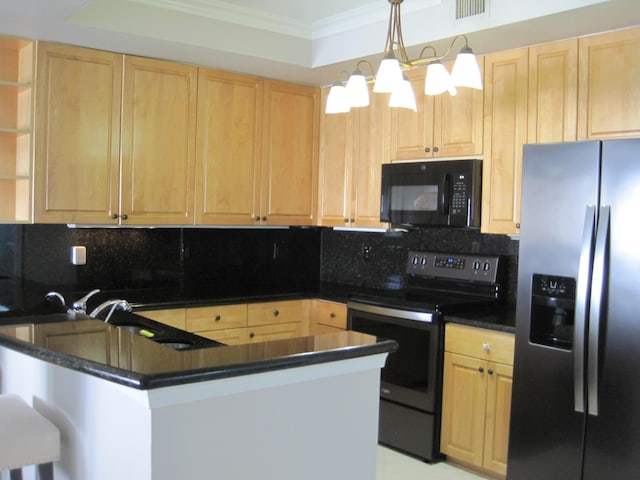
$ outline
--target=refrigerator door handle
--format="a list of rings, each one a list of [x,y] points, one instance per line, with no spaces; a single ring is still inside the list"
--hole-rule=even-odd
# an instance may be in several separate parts
[[[573,345],[574,349],[574,410],[581,413],[585,413],[585,347],[586,329],[588,317],[588,298],[591,280],[591,271],[596,223],[596,207],[591,205],[586,207],[579,263],[576,298]]]
[[[604,295],[606,290],[607,260],[607,254],[610,230],[610,206],[604,206],[600,208],[596,240],[590,301],[588,348],[587,395],[588,413],[593,416],[598,416],[599,353],[599,347],[601,324],[603,319]]]

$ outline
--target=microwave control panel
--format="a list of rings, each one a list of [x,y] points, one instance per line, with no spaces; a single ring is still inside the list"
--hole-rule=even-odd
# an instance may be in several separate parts
[[[456,180],[452,183],[451,204],[451,214],[455,215],[462,214],[466,214],[468,206],[468,197],[466,176],[464,174],[460,174]]]

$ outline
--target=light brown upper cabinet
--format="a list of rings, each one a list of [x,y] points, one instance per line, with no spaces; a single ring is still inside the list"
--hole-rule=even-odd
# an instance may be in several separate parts
[[[522,171],[522,147],[527,138],[528,70],[528,49],[515,49],[487,55],[484,60],[484,143],[482,209],[481,232],[486,233],[513,234],[518,232],[520,215],[520,191]]]
[[[111,216],[118,213],[120,126],[123,55],[89,49],[41,42],[38,46],[37,65],[36,109],[35,114],[36,123],[34,189],[34,221],[40,223],[118,223]]]
[[[333,114],[321,114],[320,175],[319,200],[319,223],[324,226],[383,227],[387,224],[380,223],[380,199],[381,165],[389,160],[390,109],[387,105],[388,94],[373,94],[370,89],[370,106],[352,109],[349,113]],[[322,93],[323,101],[323,112],[329,89],[325,88]]]
[[[0,37],[0,223],[27,222],[31,220],[32,130],[32,113],[35,42],[14,38]]]
[[[196,224],[253,225],[260,214],[260,175],[262,152],[262,134],[264,82],[261,78],[205,69],[199,69],[198,93],[197,148],[196,177]]]
[[[572,141],[576,140],[578,69],[578,43],[577,39],[538,45],[529,49],[528,143],[542,143]]]
[[[193,66],[144,58],[125,56],[123,96],[121,188],[120,218],[127,223],[138,224],[192,224],[194,220],[194,187],[197,81],[197,68]]]
[[[70,46],[42,43],[38,46],[38,77],[36,97],[35,200],[34,220],[43,223],[193,224],[193,202],[195,155],[196,67]]]
[[[455,97],[446,92],[435,96],[424,95],[425,68],[407,71],[407,77],[411,82],[416,96],[417,112],[400,108],[392,108],[391,135],[391,152],[393,160],[400,160],[439,157],[455,157],[481,155],[483,146],[483,91],[469,88],[458,88]],[[481,71],[483,68],[483,58],[479,57],[478,61]],[[451,69],[453,63],[449,63],[446,68]]]
[[[265,100],[263,116],[263,142],[261,176],[261,206],[254,223],[273,225],[314,225],[317,208],[317,194],[320,104],[318,88],[293,84],[272,80],[265,80]]]
[[[611,139],[640,136],[640,51],[640,28],[635,28],[579,38],[579,59],[580,77],[578,109],[578,139]]]

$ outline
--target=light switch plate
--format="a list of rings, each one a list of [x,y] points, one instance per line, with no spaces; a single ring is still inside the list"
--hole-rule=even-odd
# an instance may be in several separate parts
[[[86,246],[72,246],[71,249],[71,263],[74,265],[86,265]]]

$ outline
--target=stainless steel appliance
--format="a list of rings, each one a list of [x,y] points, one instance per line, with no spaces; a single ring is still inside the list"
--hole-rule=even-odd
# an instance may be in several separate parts
[[[348,325],[350,329],[394,340],[400,345],[398,351],[388,357],[386,365],[381,371],[381,391],[379,433],[379,442],[431,462],[441,457],[439,450],[444,320],[447,314],[481,308],[495,303],[501,298],[500,285],[501,271],[499,257],[491,256],[450,254],[427,252],[410,252],[406,270],[406,289],[393,295],[354,297],[348,304]]]
[[[524,146],[522,206],[516,320],[516,345],[507,479],[590,480],[639,478],[640,473],[640,421],[637,412],[640,396],[640,379],[635,371],[640,360],[640,259],[638,215],[640,211],[640,139]]]
[[[386,164],[382,165],[381,192],[381,221],[400,226],[443,226],[476,227],[480,226],[481,182],[481,160],[435,160],[431,161]]]

